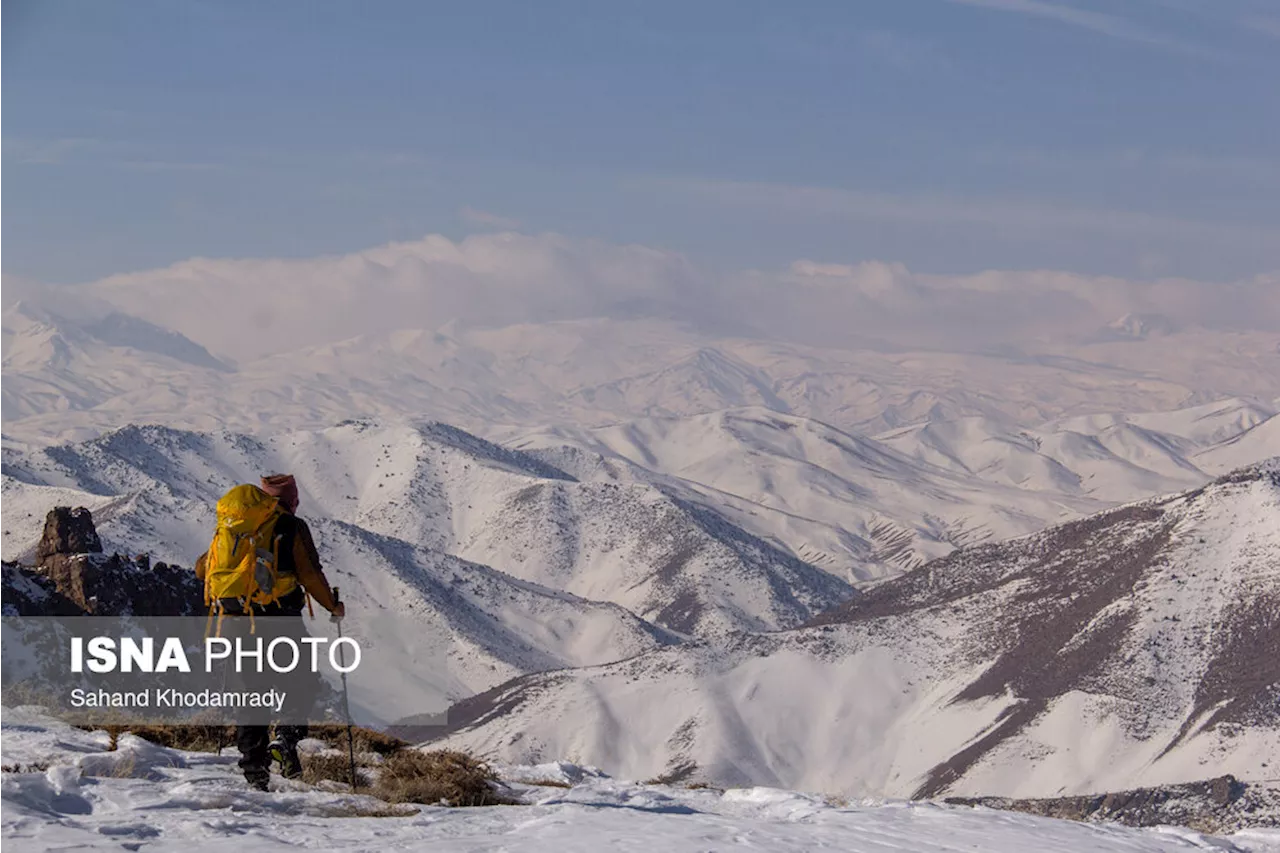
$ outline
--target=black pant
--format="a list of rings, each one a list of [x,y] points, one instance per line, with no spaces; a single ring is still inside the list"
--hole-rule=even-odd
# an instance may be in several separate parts
[[[276,737],[294,745],[308,735],[309,727],[307,723],[320,690],[319,676],[311,671],[309,649],[298,642],[302,653],[297,667],[290,674],[277,673],[264,664],[262,673],[255,671],[257,664],[246,661],[245,671],[238,674],[238,689],[259,692],[274,688],[285,692],[286,698],[279,716],[288,722],[276,722]],[[250,621],[239,602],[233,599],[221,601],[226,617],[222,620],[223,635],[234,642],[237,637],[246,642],[262,637],[264,650],[276,637],[287,637],[296,641],[308,635],[301,613],[306,600],[301,589],[296,589],[276,602],[266,606],[254,605],[254,631],[250,634]],[[241,756],[239,764],[247,779],[267,779],[271,760],[269,752],[270,728],[274,715],[274,708],[245,713],[245,722],[237,726],[236,740]]]

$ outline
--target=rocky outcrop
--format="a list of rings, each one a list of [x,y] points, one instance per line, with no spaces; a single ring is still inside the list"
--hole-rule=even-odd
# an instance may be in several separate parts
[[[1252,826],[1272,826],[1280,824],[1280,788],[1273,784],[1246,784],[1229,775],[1203,781],[1104,794],[1040,799],[1013,799],[993,797],[947,798],[948,803],[1018,811],[1055,818],[1095,822],[1117,822],[1133,826],[1179,825],[1210,833],[1230,832]]]
[[[42,565],[54,555],[102,554],[103,548],[89,510],[85,508],[55,507],[47,516],[43,535],[36,549],[36,560],[38,565]]]
[[[6,614],[13,607],[14,615],[71,615],[68,610],[89,615],[185,616],[204,613],[203,591],[192,570],[161,563],[152,565],[148,556],[105,555],[88,509],[57,507],[48,514],[42,538],[36,550],[37,566],[31,570],[7,563],[4,569],[4,598]]]
[[[0,598],[3,602],[3,616],[66,616],[85,615],[85,609],[60,592],[52,580],[36,571],[10,562],[0,563]]]

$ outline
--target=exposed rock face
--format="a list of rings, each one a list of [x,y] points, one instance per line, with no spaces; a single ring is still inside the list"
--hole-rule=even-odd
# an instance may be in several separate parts
[[[22,567],[15,563],[4,562],[0,571],[0,595],[3,601],[3,616],[65,616],[84,615],[84,609],[60,592],[52,580],[36,571]]]
[[[101,553],[103,549],[95,528],[90,511],[84,508],[56,507],[47,515],[43,536],[36,549],[36,561],[42,566],[49,557],[59,554],[69,555],[95,553]]]
[[[1280,823],[1280,787],[1264,784],[1246,784],[1229,775],[1199,782],[1094,795],[1039,799],[1013,799],[992,797],[948,798],[945,802],[961,805],[977,805],[1072,820],[1117,822],[1135,826],[1180,825],[1211,833],[1229,832],[1252,826],[1266,826]]]
[[[136,560],[116,554],[107,557],[101,554],[59,555],[51,556],[42,568],[44,575],[54,582],[58,590],[90,615],[178,616],[197,615],[203,612],[203,591],[191,570],[159,563],[148,569],[145,559]]]
[[[1008,542],[957,551],[873,589],[810,622],[816,627],[951,610],[975,613],[961,643],[969,662],[995,659],[952,703],[1016,696],[1018,701],[984,734],[934,768],[914,796],[936,797],[1027,730],[1071,692],[1112,697],[1124,707],[1116,712],[1136,737],[1167,736],[1167,723],[1180,719],[1179,733],[1167,742],[1166,754],[1199,731],[1278,727],[1280,712],[1280,556],[1267,536],[1280,519],[1280,462],[1274,460],[1235,471],[1191,492],[1121,507]],[[1227,542],[1251,542],[1214,551],[1205,534]]]
[[[130,557],[117,554],[105,555],[89,510],[82,508],[57,507],[48,514],[44,533],[36,551],[38,564],[34,572],[8,563],[3,571],[6,614],[9,610],[11,592],[16,615],[67,615],[71,614],[161,616],[198,615],[204,611],[202,589],[192,571],[163,563],[151,564],[148,556]]]

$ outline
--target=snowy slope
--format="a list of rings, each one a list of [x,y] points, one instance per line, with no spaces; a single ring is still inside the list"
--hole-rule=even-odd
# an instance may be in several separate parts
[[[1232,400],[1192,409],[1140,415],[1107,415],[1030,429],[983,417],[939,418],[870,438],[809,419],[756,407],[681,418],[648,418],[592,429],[568,427],[495,430],[494,437],[573,471],[579,479],[606,482],[652,481],[717,507],[737,525],[785,546],[795,555],[818,566],[860,580],[894,574],[950,552],[955,547],[1005,539],[1150,494],[1171,493],[1206,482],[1217,470],[1212,453],[1250,463],[1280,452],[1280,436],[1270,436],[1280,419],[1263,404]]]
[[[1247,780],[1273,778],[1269,763],[1279,751],[1280,649],[1280,459],[1180,495],[1131,505],[1014,541],[962,551],[878,586],[804,630],[742,637],[722,645],[666,648],[628,661],[570,672],[527,676],[461,704],[451,714],[455,732],[444,742],[516,763],[563,756],[636,779],[674,771],[729,784],[761,784],[832,791],[855,796],[995,792],[1012,796],[1057,796],[1194,780],[1229,772]]]
[[[368,797],[324,792],[276,779],[273,793],[247,791],[234,766],[235,757],[166,749],[124,734],[118,751],[106,752],[106,733],[77,731],[26,709],[8,710],[3,723],[3,761],[7,766],[41,764],[48,769],[3,774],[3,839],[25,851],[82,850],[214,851],[319,849],[337,851],[416,849],[478,853],[519,849],[536,853],[612,850],[684,853],[729,849],[765,853],[798,853],[821,849],[866,853],[951,853],[958,850],[1061,853],[1162,853],[1214,849],[1230,853],[1266,853],[1280,849],[1280,833],[1254,829],[1219,838],[1175,828],[1141,830],[1112,825],[1089,825],[992,810],[919,803],[870,801],[839,805],[820,796],[765,788],[718,791],[622,782],[570,765],[508,768],[505,774],[527,805],[458,809],[408,806],[387,816],[387,805]],[[568,789],[521,784],[518,780],[560,778],[575,784]]]
[[[880,435],[880,440],[915,458],[955,471],[1034,491],[1048,491],[1114,502],[1138,494],[1174,491],[1202,481],[1206,475],[1189,465],[1179,466],[1180,457],[1159,446],[1157,438],[1145,435],[1118,435],[1118,430],[1133,429],[1126,424],[1098,435],[1062,429],[1024,429],[982,418],[965,418],[953,420],[935,421]],[[1138,456],[1152,444],[1161,451],[1151,454],[1155,460],[1143,459],[1144,465],[1129,460],[1128,456]],[[1127,443],[1138,446],[1134,452],[1115,451],[1106,445]]]
[[[753,408],[682,418],[651,418],[588,430],[568,427],[498,432],[509,445],[576,468],[580,477],[600,480],[655,479],[719,508],[739,526],[786,545],[797,556],[842,576],[863,580],[894,574],[950,552],[956,546],[1028,533],[1054,522],[1096,511],[1107,504],[1058,489],[1023,490],[1009,484],[986,482],[967,472],[952,473],[926,460],[913,459],[880,442],[839,430],[814,420]],[[579,452],[573,460],[565,459],[566,449]],[[1135,489],[1129,498],[1148,493]]]
[[[911,457],[959,473],[1038,492],[1059,493],[1121,503],[1138,495],[1177,491],[1203,482],[1206,478],[1280,453],[1280,440],[1275,431],[1280,422],[1280,408],[1272,402],[1232,398],[1192,407],[1161,412],[1091,414],[1056,420],[1037,426],[1017,426],[1009,422],[977,417],[932,420],[878,435],[877,440]]]
[[[1198,451],[1192,459],[1202,470],[1217,472],[1232,470],[1247,464],[1251,461],[1269,456],[1280,446],[1280,416],[1273,416],[1249,430],[1219,444]]]
[[[74,420],[74,413],[89,410],[114,397],[145,388],[154,407],[162,408],[173,399],[173,389],[191,375],[225,376],[230,369],[197,344],[179,334],[131,316],[100,307],[71,319],[34,304],[19,301],[3,313],[3,417],[7,424],[52,411]]]

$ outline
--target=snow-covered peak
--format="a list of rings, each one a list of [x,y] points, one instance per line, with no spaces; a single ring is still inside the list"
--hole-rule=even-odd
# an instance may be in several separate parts
[[[52,305],[22,300],[5,309],[3,317],[4,420],[19,421],[48,412],[52,399],[60,400],[53,407],[72,411],[89,409],[120,392],[119,382],[131,387],[141,375],[160,385],[179,381],[177,377],[203,374],[226,375],[231,369],[199,345],[180,334],[107,307],[100,311],[75,304],[75,295],[67,294],[70,305]]]

